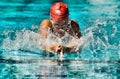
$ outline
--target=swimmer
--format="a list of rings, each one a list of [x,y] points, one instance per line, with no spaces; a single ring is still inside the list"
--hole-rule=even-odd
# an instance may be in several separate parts
[[[69,20],[69,12],[68,7],[65,3],[61,2],[57,2],[53,4],[50,9],[50,19],[46,19],[41,22],[39,32],[42,37],[46,39],[48,37],[48,33],[50,30],[50,32],[58,37],[61,37],[65,35],[65,31],[66,32],[72,36],[73,36],[79,39],[82,35],[81,34],[78,23],[74,20]],[[45,46],[45,50],[49,52],[54,52],[58,55],[63,55],[65,49],[66,50],[71,50],[75,49],[75,46],[74,45],[68,46],[64,46],[59,43],[57,43],[49,46]]]

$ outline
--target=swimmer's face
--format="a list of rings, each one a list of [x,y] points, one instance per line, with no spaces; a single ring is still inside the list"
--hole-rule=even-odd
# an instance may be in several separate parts
[[[52,20],[52,22],[53,24],[64,25],[66,24],[67,26],[68,22],[68,17],[67,17],[63,20],[57,20],[57,21],[51,18]]]

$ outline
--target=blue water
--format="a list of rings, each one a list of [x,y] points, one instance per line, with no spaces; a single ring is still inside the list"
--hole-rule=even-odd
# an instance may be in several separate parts
[[[60,58],[54,54],[45,52],[43,51],[41,46],[41,42],[44,42],[44,40],[40,38],[38,31],[39,27],[39,25],[43,19],[49,18],[49,12],[50,6],[55,2],[60,0],[16,0],[18,1],[12,0],[1,0],[0,3],[0,79],[55,79],[70,79],[68,78],[77,79],[120,79],[120,1],[118,0],[61,0],[66,3],[67,3],[69,8],[70,14],[70,19],[74,19],[77,20],[80,26],[81,34],[82,32],[83,36],[80,40],[77,41],[77,45],[79,49],[82,45],[82,51],[71,54],[64,54],[64,56],[63,61],[60,61]]]

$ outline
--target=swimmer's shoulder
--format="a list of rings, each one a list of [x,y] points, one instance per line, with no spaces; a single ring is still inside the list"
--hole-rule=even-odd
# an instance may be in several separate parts
[[[40,25],[40,29],[41,28],[47,29],[52,27],[52,24],[50,20],[48,19],[46,19],[42,21]]]
[[[40,25],[39,30],[40,35],[44,38],[47,38],[48,33],[48,29],[52,27],[52,24],[50,20],[48,19],[46,19],[42,21]]]
[[[72,29],[73,29],[78,38],[80,38],[82,35],[80,31],[80,28],[78,22],[75,20],[71,20]]]
[[[71,23],[75,25],[79,26],[77,21],[75,20],[71,20]]]

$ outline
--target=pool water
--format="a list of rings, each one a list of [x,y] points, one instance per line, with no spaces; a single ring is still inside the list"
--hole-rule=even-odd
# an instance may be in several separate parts
[[[70,19],[74,19],[77,20],[80,26],[80,29],[83,36],[82,38],[77,40],[77,47],[80,48],[82,47],[82,50],[78,52],[71,54],[64,54],[64,56],[62,60],[62,62],[59,57],[54,54],[43,51],[42,49],[41,43],[44,42],[46,43],[40,36],[38,32],[39,30],[39,25],[43,19],[50,18],[49,15],[49,10],[51,5],[55,2],[60,1],[58,0],[16,0],[18,1],[12,0],[1,0],[0,3],[0,15],[1,13],[0,20],[0,79],[70,79],[68,78],[75,79],[120,79],[120,1],[118,0],[60,0],[68,4],[69,9],[70,13]]]

